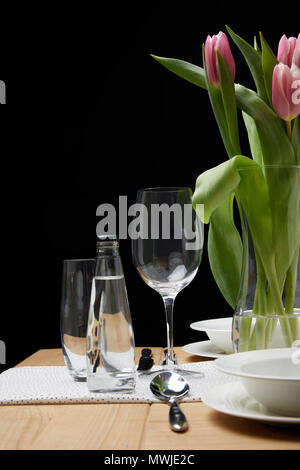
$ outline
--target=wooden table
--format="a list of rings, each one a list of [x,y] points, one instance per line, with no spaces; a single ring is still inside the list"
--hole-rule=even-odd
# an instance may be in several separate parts
[[[274,427],[258,422],[230,416],[216,412],[200,402],[181,404],[189,423],[189,429],[186,433],[178,434],[171,431],[168,426],[168,405],[163,403],[145,404],[73,404],[29,405],[0,405],[0,449],[61,449],[152,450],[193,450],[198,449],[221,450],[238,449],[242,450],[281,449],[300,449],[300,429]],[[64,365],[61,349],[49,349],[38,351],[17,366]],[[179,362],[192,362],[199,361],[199,357],[189,355],[183,352],[181,348],[175,348]],[[161,348],[151,348],[154,354],[155,362],[158,365],[161,352]],[[137,348],[136,358],[140,357],[141,348]]]

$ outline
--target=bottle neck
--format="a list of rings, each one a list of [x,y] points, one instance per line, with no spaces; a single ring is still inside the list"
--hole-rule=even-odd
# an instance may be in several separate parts
[[[119,256],[119,242],[115,240],[105,240],[103,241],[98,241],[96,247],[96,256],[97,258],[105,256]]]
[[[96,277],[117,276],[123,275],[123,270],[120,256],[119,255],[119,242],[115,240],[102,240],[97,242],[96,257],[96,268],[95,273]]]

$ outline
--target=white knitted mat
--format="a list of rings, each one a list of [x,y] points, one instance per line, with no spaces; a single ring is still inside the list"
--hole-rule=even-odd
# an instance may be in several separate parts
[[[130,393],[113,392],[107,393],[92,393],[88,391],[86,382],[74,382],[65,366],[39,366],[25,367],[13,368],[9,369],[0,374],[0,404],[5,404],[9,405],[16,404],[94,403],[141,402],[147,403],[160,401],[151,393],[149,386],[150,382],[154,375],[146,375],[142,376],[137,373],[136,387],[134,391]],[[235,378],[220,372],[215,368],[214,361],[209,361],[187,364],[180,364],[180,368],[204,372],[204,377],[185,376],[190,386],[190,393],[183,401],[200,401],[202,392],[208,388],[221,384],[231,382],[236,380]],[[159,366],[153,366],[152,371],[162,368]]]

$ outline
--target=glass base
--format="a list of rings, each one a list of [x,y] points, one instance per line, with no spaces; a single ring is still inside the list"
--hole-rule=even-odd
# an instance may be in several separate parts
[[[185,369],[175,366],[174,372],[175,372],[184,377],[186,376],[187,378],[189,377],[202,378],[206,375],[203,372]]]
[[[161,368],[156,370],[151,370],[143,371],[139,372],[139,376],[148,376],[157,374],[164,371],[171,371],[179,374],[188,378],[194,377],[197,378],[201,378],[205,376],[203,372],[197,371],[181,368],[178,364],[176,355],[173,351],[173,360],[171,361],[168,357],[168,350],[169,349],[165,348],[162,353],[160,362]]]
[[[86,382],[87,380],[86,372],[85,370],[85,375],[80,375],[76,374],[76,371],[75,373],[71,372],[71,375],[74,381],[79,382]]]
[[[106,372],[101,374],[89,375],[87,379],[87,385],[90,392],[101,393],[115,392],[126,393],[133,392],[135,388],[136,382],[136,378],[134,373],[108,373]]]
[[[188,378],[194,377],[198,379],[204,377],[205,375],[203,372],[191,370],[180,368],[180,366],[174,365],[167,365],[163,366],[159,369],[155,370],[151,370],[140,372],[139,372],[138,376],[149,376],[153,375],[158,374],[165,371],[171,371],[178,374]]]
[[[160,365],[164,366],[168,365],[172,366],[177,364],[177,357],[174,351],[171,354],[168,350],[168,348],[164,348],[162,352],[160,361]]]

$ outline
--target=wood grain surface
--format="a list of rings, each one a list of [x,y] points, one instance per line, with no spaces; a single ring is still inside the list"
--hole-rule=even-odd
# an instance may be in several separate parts
[[[263,449],[300,449],[300,429],[267,425],[263,423],[218,413],[200,402],[181,404],[189,423],[189,430],[182,434],[172,432],[168,425],[168,404],[64,404],[42,405],[0,405],[0,449],[85,449],[130,450],[142,449],[153,450],[195,450],[199,449],[218,450],[238,449],[242,450]],[[16,366],[64,365],[61,349],[47,349],[38,351]],[[179,363],[199,361],[208,359],[189,355],[177,346],[176,351]],[[162,351],[161,348],[152,348],[155,363],[159,364]],[[136,348],[136,357],[138,361],[142,348]]]

